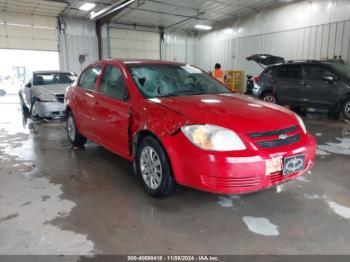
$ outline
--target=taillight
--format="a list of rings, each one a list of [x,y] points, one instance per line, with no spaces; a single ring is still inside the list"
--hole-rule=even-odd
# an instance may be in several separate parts
[[[251,79],[256,82],[259,81],[260,81],[260,77],[259,76],[255,76]]]

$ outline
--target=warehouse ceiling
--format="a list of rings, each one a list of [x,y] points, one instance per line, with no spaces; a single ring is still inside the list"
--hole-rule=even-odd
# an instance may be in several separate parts
[[[145,26],[162,26],[166,28],[177,29],[193,29],[195,24],[213,25],[224,20],[237,17],[243,15],[253,12],[265,7],[281,4],[282,0],[190,0],[135,0],[133,3],[123,10],[112,19],[113,22],[123,24]],[[38,15],[55,16],[64,15],[83,18],[90,18],[90,11],[83,11],[78,8],[87,2],[93,3],[97,6],[91,11],[97,12],[116,2],[116,0],[88,0],[86,1],[78,0],[0,0],[0,11],[5,11],[25,13]]]
[[[58,16],[67,8],[69,3],[65,2],[58,1],[36,0],[0,0],[0,11],[9,12],[21,13],[37,15],[52,16]]]

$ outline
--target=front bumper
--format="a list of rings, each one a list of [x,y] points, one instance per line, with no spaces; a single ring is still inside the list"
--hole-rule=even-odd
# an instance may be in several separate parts
[[[204,191],[225,194],[239,194],[253,192],[263,190],[294,179],[304,174],[313,166],[315,159],[315,152],[316,144],[315,140],[311,135],[307,134],[296,144],[265,150],[261,150],[249,152],[249,150],[240,153],[236,152],[212,152],[201,150],[190,143],[181,132],[175,136],[167,138],[163,142],[168,153],[176,181],[182,185],[192,187]],[[278,157],[284,157],[305,154],[305,163],[304,170],[300,172],[284,176],[281,171],[266,176],[266,160]]]
[[[65,115],[65,107],[64,103],[54,102],[36,102],[35,105],[36,108],[34,109],[37,111],[37,115],[42,118],[62,117],[66,116]]]

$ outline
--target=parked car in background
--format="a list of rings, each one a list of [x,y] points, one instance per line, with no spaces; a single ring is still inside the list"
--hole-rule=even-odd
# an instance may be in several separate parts
[[[64,101],[66,88],[75,81],[77,75],[72,72],[58,71],[36,71],[32,73],[29,73],[26,77],[24,85],[19,92],[20,102],[23,109],[29,111],[32,116],[44,118],[61,117],[65,116],[65,108]]]
[[[309,60],[284,62],[284,60],[264,59],[260,55],[256,55],[247,60],[255,60],[260,64],[263,60],[267,66],[259,76],[255,80],[253,91],[253,95],[267,102],[276,103],[283,105],[287,105],[297,109],[304,107],[321,108],[327,109],[334,112],[341,112],[344,119],[350,120],[350,66],[342,63],[331,61],[319,61]],[[268,55],[262,55],[266,58]]]
[[[287,109],[248,97],[231,93],[226,87],[198,68],[184,64],[161,61],[147,61],[109,60],[96,62],[85,69],[74,84],[67,89],[66,101],[68,139],[75,146],[83,146],[88,138],[134,163],[134,167],[146,191],[155,197],[164,197],[174,192],[177,184],[215,193],[244,193],[262,190],[299,177],[313,166],[315,155],[315,140],[308,132],[301,118]]]

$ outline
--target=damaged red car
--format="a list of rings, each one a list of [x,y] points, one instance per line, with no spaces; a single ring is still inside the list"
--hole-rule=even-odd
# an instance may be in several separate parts
[[[269,188],[296,178],[302,175],[313,166],[315,155],[315,140],[307,130],[301,117],[282,107],[232,93],[226,87],[198,68],[186,64],[158,61],[109,60],[96,62],[85,69],[73,85],[68,88],[66,96],[67,130],[69,140],[75,146],[83,146],[88,139],[133,162],[135,172],[139,176],[146,191],[156,197],[164,197],[174,193],[178,184],[205,191],[224,194],[253,192]]]

